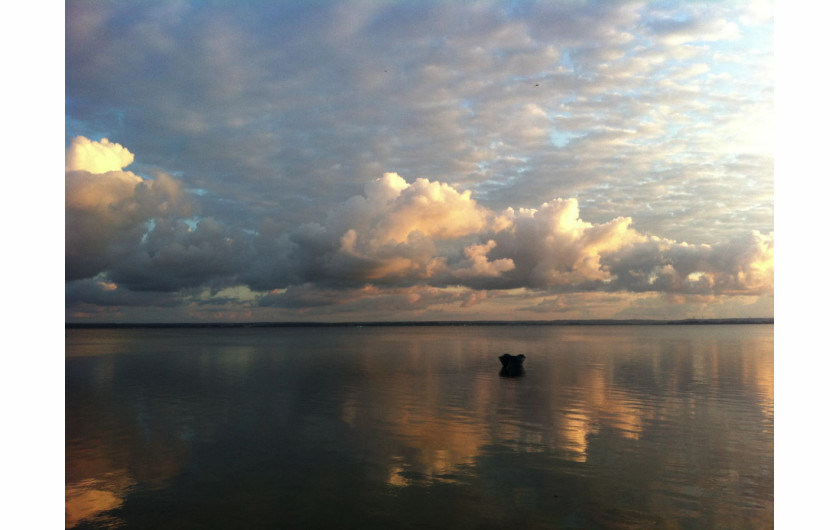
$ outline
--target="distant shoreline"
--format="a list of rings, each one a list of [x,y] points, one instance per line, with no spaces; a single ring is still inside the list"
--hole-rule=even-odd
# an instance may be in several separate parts
[[[719,325],[774,324],[774,318],[735,318],[733,319],[694,319],[672,320],[647,320],[643,319],[623,320],[604,319],[592,320],[556,320],[544,321],[540,320],[518,321],[437,321],[345,322],[253,322],[229,323],[65,323],[65,329],[105,329],[170,328],[279,328],[302,327],[409,327],[432,326],[610,326],[643,325]]]

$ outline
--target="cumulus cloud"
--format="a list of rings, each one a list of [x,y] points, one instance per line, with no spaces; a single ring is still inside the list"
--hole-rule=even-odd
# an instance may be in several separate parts
[[[399,243],[405,242],[410,234],[418,232],[433,239],[452,239],[480,231],[486,223],[489,212],[478,206],[472,198],[470,191],[459,192],[449,185],[439,182],[432,182],[422,177],[409,186],[397,173],[388,173],[366,188],[370,208],[378,214],[372,229],[373,237],[379,244],[393,241]]]
[[[323,224],[309,223],[294,231],[288,239],[296,246],[295,252],[308,265],[302,273],[310,280],[355,281],[402,281],[408,279],[431,279],[446,270],[446,259],[439,254],[438,243],[471,236],[482,231],[492,221],[492,213],[478,204],[468,191],[460,192],[446,183],[434,182],[421,178],[410,184],[396,173],[386,173],[382,177],[366,184],[364,195],[354,196],[330,213]]]
[[[453,272],[456,277],[460,279],[485,278],[493,278],[501,276],[501,274],[512,270],[517,266],[512,258],[502,258],[490,261],[487,256],[489,252],[498,245],[492,238],[484,244],[476,244],[466,247],[463,252],[469,263],[467,267],[455,269]]]
[[[535,209],[508,209],[496,214],[478,205],[468,192],[459,192],[443,183],[419,179],[411,184],[395,173],[389,173],[365,186],[365,195],[351,198],[329,215],[324,224],[310,223],[297,228],[286,240],[284,267],[297,271],[296,277],[311,287],[321,281],[351,288],[359,284],[390,286],[423,284],[441,287],[461,285],[473,289],[558,289],[562,291],[651,291],[720,294],[773,292],[773,235],[755,233],[721,245],[694,245],[642,234],[631,227],[632,219],[621,217],[600,224],[582,220],[576,199],[554,199]],[[277,300],[299,299],[284,291]]]
[[[477,204],[468,191],[459,192],[447,184],[420,178],[411,184],[395,173],[388,173],[365,186],[365,195],[351,198],[329,215],[324,224],[309,223],[294,231],[287,240],[295,247],[290,253],[307,266],[298,268],[307,281],[366,282],[377,284],[395,284],[420,281],[436,285],[464,285],[477,288],[547,287],[557,285],[580,285],[609,281],[611,274],[601,257],[645,239],[630,227],[631,219],[619,218],[603,224],[592,224],[581,219],[577,201],[559,199],[543,204],[539,209],[508,209],[497,215]]]
[[[774,233],[764,234],[755,231],[719,245],[696,245],[653,238],[643,243],[616,253],[607,261],[615,277],[612,288],[638,292],[653,291],[672,293],[716,295],[720,294],[737,295],[748,294],[753,295],[772,294],[774,287]]]
[[[516,266],[515,286],[544,287],[558,285],[608,281],[612,275],[602,262],[603,256],[645,239],[630,228],[632,220],[628,218],[617,218],[605,224],[594,224],[581,220],[577,199],[555,199],[536,209],[507,210],[506,215],[510,222],[510,227],[499,232],[493,238],[499,243],[490,255],[513,259]]]
[[[74,138],[66,151],[65,162],[65,171],[86,171],[93,174],[98,174],[121,170],[134,161],[134,155],[120,144],[110,142],[106,137],[97,142],[81,136]]]
[[[68,292],[68,300],[125,300],[133,292],[174,292],[198,288],[220,289],[245,284],[259,294],[259,306],[293,308],[322,306],[419,308],[444,303],[470,307],[487,300],[487,291],[525,289],[550,293],[607,291],[676,293],[698,295],[753,295],[773,293],[773,234],[754,232],[720,245],[689,244],[638,232],[629,217],[617,217],[602,223],[586,222],[576,199],[554,199],[535,208],[505,209],[497,213],[479,203],[468,190],[461,191],[446,183],[420,178],[410,183],[393,171],[365,184],[363,194],[348,198],[319,222],[310,222],[285,229],[271,229],[269,224],[244,231],[209,217],[195,216],[197,198],[188,199],[179,181],[163,173],[147,180],[108,164],[116,152],[123,162],[133,158],[130,152],[115,144],[77,139],[67,154],[88,165],[68,164],[66,175],[66,280],[84,280]],[[533,310],[562,307],[546,299]],[[105,169],[103,173],[91,173],[90,168]]]
[[[129,258],[144,241],[155,221],[186,216],[191,210],[180,184],[170,176],[161,173],[154,179],[146,180],[129,171],[122,171],[133,159],[133,154],[123,147],[104,139],[96,143],[86,138],[75,138],[67,151],[65,179],[65,272],[68,280],[94,277]]]

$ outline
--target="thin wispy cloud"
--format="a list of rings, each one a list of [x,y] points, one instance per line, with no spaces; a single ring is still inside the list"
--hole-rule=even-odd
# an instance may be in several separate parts
[[[167,3],[78,1],[66,5],[66,301],[69,320],[319,320],[725,316],[773,316],[772,10],[765,3],[553,2],[479,2]]]

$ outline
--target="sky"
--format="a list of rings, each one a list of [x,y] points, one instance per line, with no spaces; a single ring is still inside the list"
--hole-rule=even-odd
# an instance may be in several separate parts
[[[739,318],[774,316],[774,14],[772,2],[466,1],[161,2],[77,0],[65,3],[65,321],[70,322],[189,322],[498,320]]]

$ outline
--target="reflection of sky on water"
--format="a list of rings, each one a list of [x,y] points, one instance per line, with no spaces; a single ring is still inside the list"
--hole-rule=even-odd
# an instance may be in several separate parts
[[[435,525],[463,520],[548,526],[560,520],[601,525],[741,522],[748,527],[772,519],[773,352],[772,332],[739,334],[733,326],[708,337],[709,330],[623,328],[606,333],[590,329],[429,328],[349,330],[176,331],[109,344],[84,344],[70,331],[67,350],[66,526],[107,527],[109,521],[131,520],[153,525],[175,516],[199,523],[249,520],[255,524],[394,522],[403,513]],[[499,378],[497,354],[503,350],[527,353],[526,374],[520,378]],[[434,499],[451,515],[422,515],[421,504]],[[524,511],[516,516],[493,507],[500,495]]]
[[[430,381],[395,373],[391,384],[376,389],[389,391],[386,395],[365,393],[369,387],[360,387],[348,396],[341,416],[351,427],[367,432],[387,429],[387,435],[399,441],[401,454],[392,455],[389,481],[396,485],[407,485],[413,482],[405,477],[420,479],[450,476],[465,466],[473,465],[484,446],[495,444],[508,445],[518,451],[547,451],[564,459],[583,463],[587,461],[588,440],[595,436],[616,437],[638,441],[646,429],[652,430],[657,426],[670,432],[682,430],[685,422],[698,421],[698,415],[704,415],[714,428],[718,419],[723,423],[731,411],[726,405],[705,402],[716,393],[725,395],[748,385],[759,391],[771,390],[770,394],[757,392],[755,398],[772,421],[772,365],[758,363],[755,358],[738,358],[742,366],[719,366],[727,352],[714,344],[710,355],[702,357],[693,351],[681,351],[687,344],[677,344],[668,355],[676,355],[677,359],[664,360],[657,355],[644,359],[634,358],[609,364],[605,361],[556,366],[551,365],[536,387],[520,381],[504,381],[490,374],[473,378],[471,387],[446,387],[445,379],[436,377]],[[651,393],[660,397],[655,401],[650,400]]]

